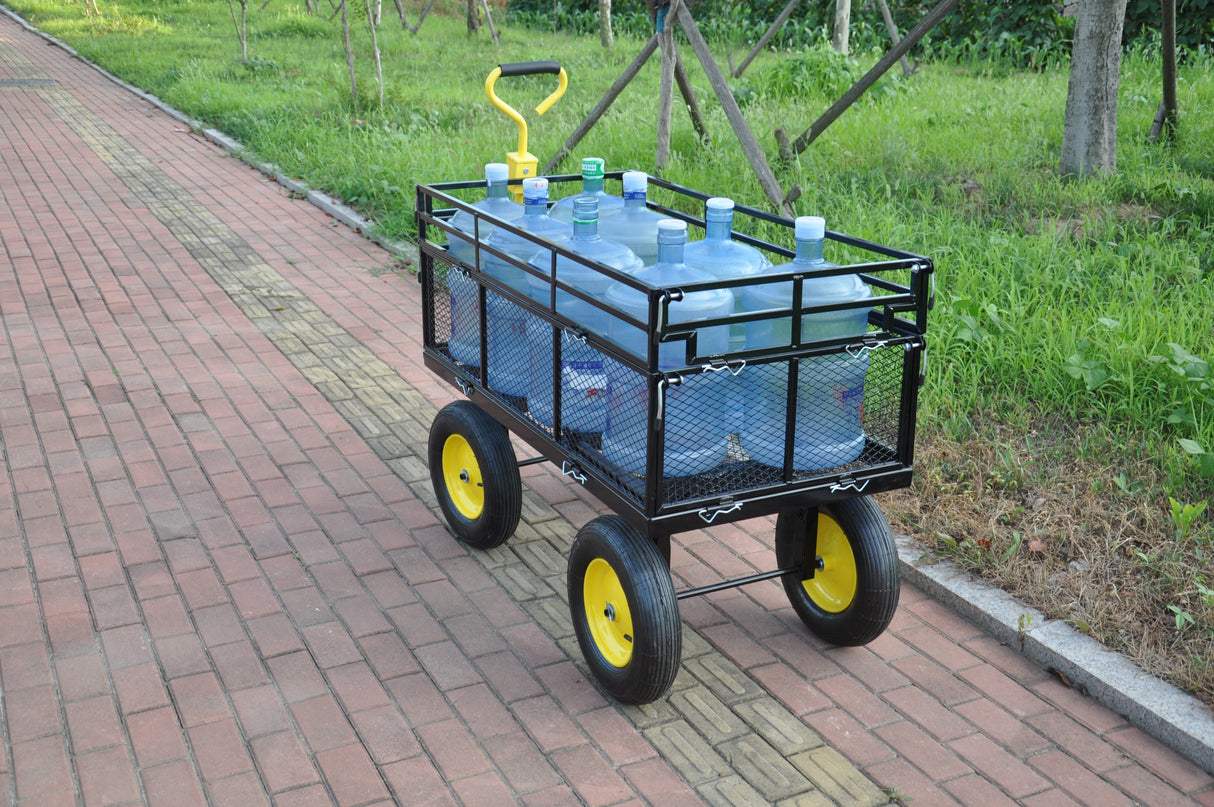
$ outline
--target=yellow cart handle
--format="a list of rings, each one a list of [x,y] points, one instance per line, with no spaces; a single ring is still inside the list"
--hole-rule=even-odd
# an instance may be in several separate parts
[[[562,97],[567,87],[568,77],[562,66],[557,61],[534,61],[502,64],[493,69],[485,81],[485,92],[492,104],[515,122],[519,130],[517,151],[506,153],[510,179],[521,179],[535,176],[538,168],[538,159],[528,152],[528,128],[525,120],[514,108],[499,98],[494,91],[494,86],[499,77],[544,74],[558,75],[558,88],[534,109],[537,114],[542,115]],[[516,200],[521,200],[522,192],[521,187],[515,186],[511,190]]]

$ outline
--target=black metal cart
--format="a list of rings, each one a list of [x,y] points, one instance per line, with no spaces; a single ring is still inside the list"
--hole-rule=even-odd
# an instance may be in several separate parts
[[[615,512],[592,520],[579,531],[569,552],[567,580],[572,621],[587,664],[602,687],[621,702],[647,703],[666,693],[681,663],[681,629],[677,600],[779,576],[797,614],[814,633],[837,645],[864,645],[885,631],[897,608],[899,585],[896,548],[889,526],[870,494],[906,486],[911,481],[917,396],[921,384],[927,317],[932,301],[932,263],[928,258],[828,231],[830,251],[849,259],[824,274],[858,273],[874,295],[865,301],[819,306],[800,294],[806,278],[798,272],[656,289],[481,213],[465,200],[483,181],[418,185],[416,209],[423,295],[425,364],[468,396],[441,409],[430,430],[429,461],[436,495],[453,534],[471,547],[494,548],[509,539],[522,511],[519,467],[508,432],[516,434],[566,475],[587,488]],[[669,573],[670,537],[678,532],[777,513],[774,570],[676,593]],[[835,468],[799,469],[793,445],[813,425],[804,392],[822,367],[863,361],[862,397],[850,403],[863,433],[858,455]],[[610,406],[607,428],[626,426],[641,438],[631,468],[612,456],[603,433],[564,423],[562,379],[573,351],[592,351],[608,368],[598,391]],[[688,322],[671,322],[670,305],[696,290],[736,288],[760,282],[791,282],[792,306]],[[733,424],[719,462],[701,472],[671,477],[667,438],[704,427],[704,414],[681,404],[679,395],[698,386],[716,408],[713,418]],[[739,437],[761,374],[776,376],[784,394],[781,463],[752,459]],[[768,319],[791,320],[793,338],[788,345],[705,355],[696,352],[706,330]],[[589,266],[647,296],[648,320],[631,319],[561,279],[567,260]],[[777,263],[793,257],[793,221],[738,205],[733,237],[763,250]],[[526,396],[494,385],[494,372],[503,350],[523,350],[547,381],[548,416],[537,417]],[[609,312],[646,335],[646,355],[638,356],[567,315],[563,300]],[[869,309],[867,334],[844,339],[801,340],[800,322],[816,314],[857,306]],[[649,207],[702,228],[705,194],[651,177]],[[527,265],[479,241],[480,228],[500,227],[545,249],[542,261]],[[447,249],[453,214],[462,210],[474,216],[475,261],[457,261]],[[531,276],[530,291],[506,283],[480,268],[489,256]],[[476,338],[473,350],[452,351],[455,318],[470,313]],[[524,324],[512,340],[489,332],[506,311]],[[686,345],[677,368],[658,362],[671,343]],[[554,188],[579,176],[550,177]],[[619,182],[623,172],[611,172],[607,182]]]

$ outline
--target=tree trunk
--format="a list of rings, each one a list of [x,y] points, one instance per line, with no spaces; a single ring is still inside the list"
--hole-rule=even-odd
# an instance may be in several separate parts
[[[599,32],[601,45],[605,48],[609,49],[613,47],[613,35],[611,15],[612,11],[611,0],[599,0],[598,6],[599,16]]]
[[[1068,89],[1060,165],[1062,175],[1087,176],[1114,172],[1116,162],[1116,131],[1121,43],[1127,0],[1079,0]]]
[[[469,35],[476,33],[479,29],[480,25],[479,14],[477,4],[478,0],[467,0],[466,5],[466,12],[467,30]]]
[[[359,105],[355,65],[349,26],[346,0],[341,0],[340,9],[344,45],[350,80],[352,99],[356,111]]]
[[[377,32],[377,11],[382,11],[382,3],[377,0],[373,9],[371,0],[366,0],[368,19],[378,90],[378,105],[382,111],[384,104],[383,75],[381,53],[378,45]]]
[[[851,0],[836,0],[833,35],[833,48],[840,53],[845,54],[849,53],[849,37]]]

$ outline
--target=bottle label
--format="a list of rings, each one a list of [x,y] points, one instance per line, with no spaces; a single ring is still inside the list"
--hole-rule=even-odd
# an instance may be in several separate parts
[[[623,197],[626,201],[639,199],[644,200],[647,198],[647,191],[643,191],[630,190],[624,192]]]
[[[562,385],[567,389],[575,391],[589,400],[605,399],[608,391],[608,380],[604,370],[604,363],[600,360],[563,361],[562,360]]]

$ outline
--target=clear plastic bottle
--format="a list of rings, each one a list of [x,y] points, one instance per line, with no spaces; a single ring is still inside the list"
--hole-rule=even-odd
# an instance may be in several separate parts
[[[753,276],[770,270],[772,265],[766,256],[756,248],[731,239],[734,211],[734,202],[728,198],[714,197],[706,201],[705,221],[706,229],[704,238],[687,244],[684,255],[687,264],[706,271],[719,279],[733,279]],[[745,324],[740,323],[730,326],[730,352],[737,352],[745,347]],[[732,289],[735,301],[735,313],[744,311],[743,286]]]
[[[566,223],[572,223],[575,199],[587,195],[595,197],[598,201],[600,222],[622,210],[625,201],[620,197],[608,193],[604,190],[605,160],[597,157],[586,157],[581,160],[582,189],[580,194],[563,198],[556,202],[549,211],[550,216]]]
[[[480,329],[477,284],[472,278],[459,271],[450,271],[447,275],[450,304],[452,333],[448,346],[452,357],[463,363],[474,366],[479,365],[480,357],[479,349]],[[504,163],[491,163],[485,165],[486,198],[472,206],[478,210],[507,221],[514,221],[523,215],[523,206],[508,197],[508,166]],[[478,228],[476,216],[460,209],[451,219],[452,227],[470,237],[464,238],[451,234],[448,248],[453,257],[468,265],[474,265],[476,251],[473,239],[477,234],[483,242],[493,230],[495,225],[480,217]]]
[[[590,434],[601,432],[605,423],[608,385],[603,354],[587,343],[563,333],[561,344],[561,419],[563,428]],[[600,237],[598,231],[598,200],[591,196],[578,197],[575,207],[572,236],[561,244],[581,256],[626,273],[634,273],[642,268],[641,260],[626,246]],[[532,373],[527,403],[532,417],[544,425],[552,427],[554,420],[554,380],[553,326],[548,322],[533,316],[528,327]],[[604,337],[608,337],[610,313],[557,288],[555,302],[556,311],[572,320],[583,330]],[[556,268],[558,280],[602,301],[613,279],[585,264],[558,256]],[[531,297],[545,305],[551,301],[551,282],[529,274],[527,280]],[[546,254],[539,260],[533,260],[531,266],[550,277],[551,263]]]
[[[728,373],[690,372],[684,375],[681,383],[665,388],[664,475],[669,477],[701,474],[724,462],[728,451],[729,415],[736,407],[737,380]],[[605,459],[621,473],[640,477],[646,473],[646,451],[650,428],[646,377],[619,363],[608,359],[607,368],[611,387],[602,446]],[[709,274],[685,265],[686,222],[667,218],[660,223],[657,239],[659,251],[657,264],[638,271],[635,276],[652,287],[675,288],[686,282],[713,280]],[[672,323],[726,316],[733,311],[733,297],[726,289],[691,292],[668,305]],[[609,286],[606,297],[612,307],[644,322],[648,322],[648,296],[620,282]],[[647,355],[648,333],[613,317],[609,323],[609,337],[620,347],[642,358]],[[698,331],[697,353],[705,357],[728,350],[728,326],[714,326]],[[680,340],[662,345],[659,350],[659,370],[676,370],[686,365],[686,343]]]
[[[647,208],[647,194],[648,176],[644,172],[630,171],[623,174],[624,205],[621,211],[601,223],[600,232],[603,237],[626,245],[641,258],[646,266],[657,263],[657,238],[658,222],[666,217]]]
[[[866,442],[861,417],[868,353],[840,353],[804,359],[799,363],[792,465],[796,471],[822,470],[847,464],[860,456]],[[783,467],[784,457],[789,362],[781,361],[763,364],[753,362],[742,372],[746,380],[746,410],[739,442],[753,460],[769,466]],[[771,268],[773,273],[804,271],[809,274],[836,266],[822,259],[825,222],[821,217],[800,217],[795,221],[796,257],[792,262]],[[801,341],[859,336],[866,332],[869,307],[803,315]],[[825,305],[862,300],[871,297],[871,291],[857,274],[805,278],[802,287],[802,301],[805,306]],[[754,321],[746,324],[746,349],[792,345],[792,317]],[[792,308],[792,281],[752,285],[745,288],[744,303],[748,311]]]
[[[486,299],[488,351],[488,383],[491,388],[512,396],[526,396],[529,386],[530,364],[526,337],[528,320],[536,318],[522,308],[490,290]],[[572,227],[547,216],[548,182],[544,177],[524,179],[524,214],[513,222],[513,228],[551,240],[571,235]],[[484,242],[525,264],[540,254],[545,261],[550,259],[550,252],[542,246],[507,229],[498,227]],[[482,251],[483,272],[524,294],[528,293],[527,274],[524,270],[486,251]]]

